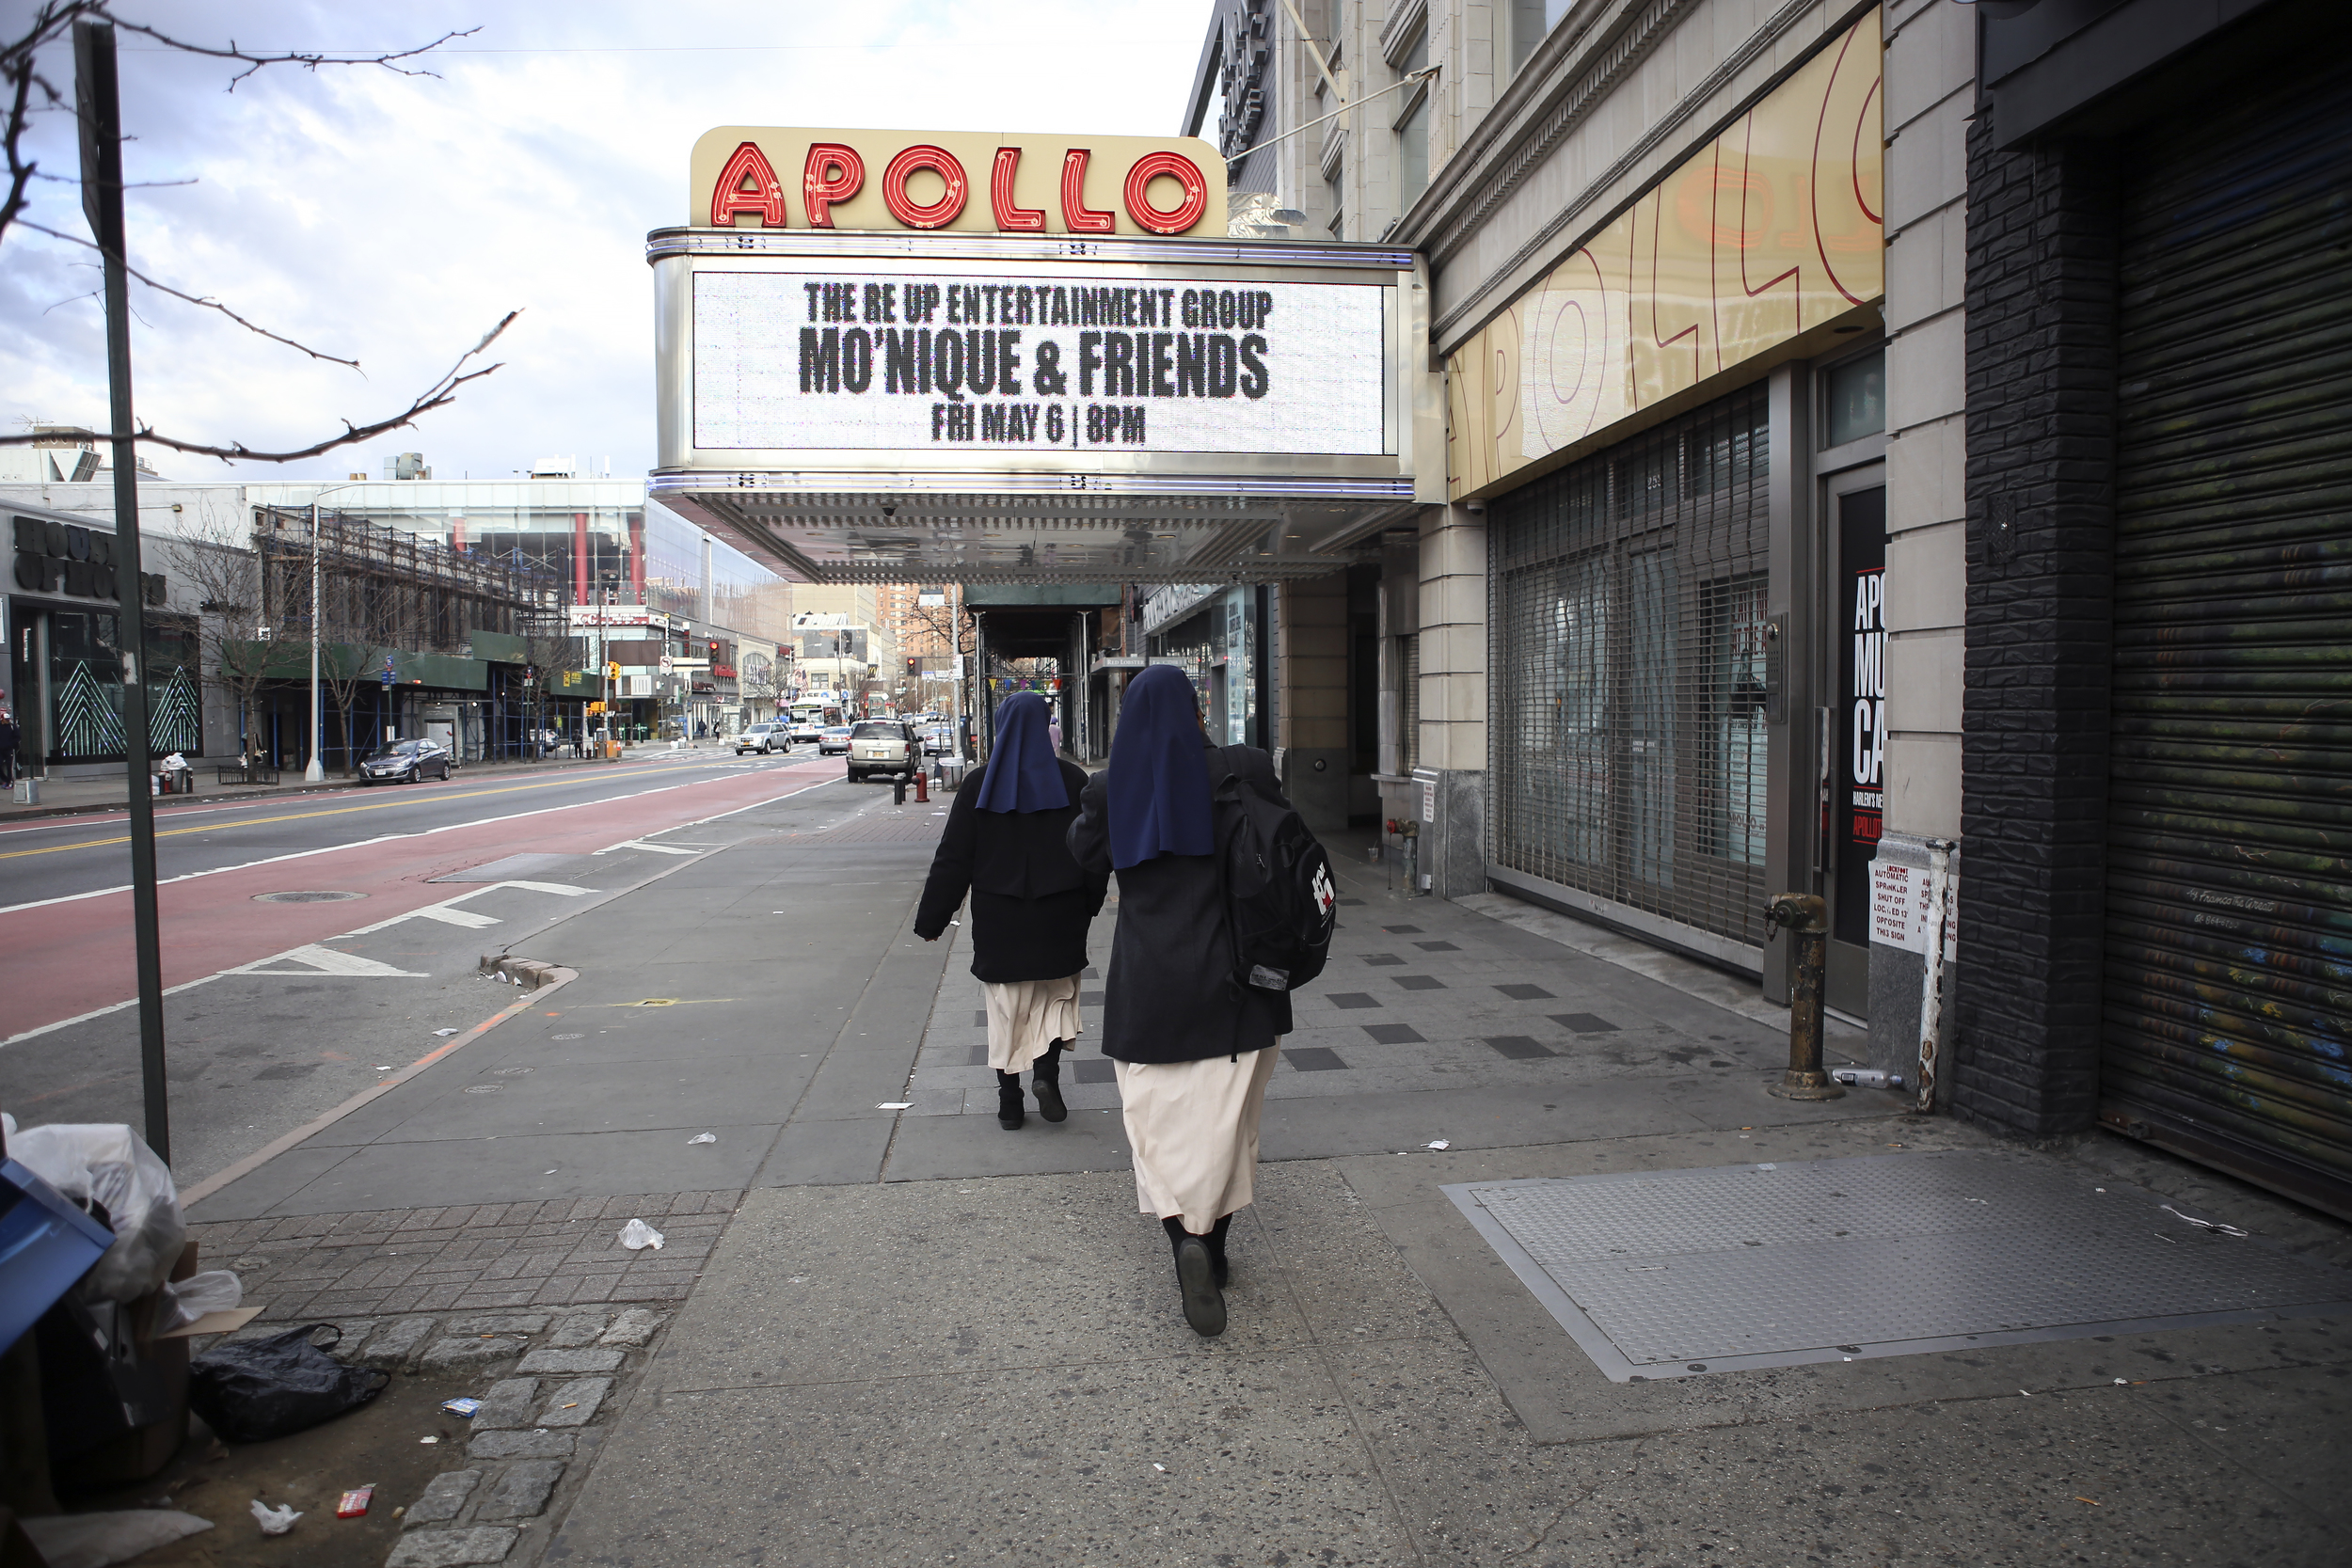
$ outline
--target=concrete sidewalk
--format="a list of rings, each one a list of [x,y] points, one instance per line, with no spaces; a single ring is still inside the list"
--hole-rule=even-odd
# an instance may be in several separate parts
[[[1777,1017],[1705,971],[1615,950],[1610,938],[1393,893],[1375,867],[1343,866],[1343,931],[1270,1091],[1258,1201],[1234,1227],[1231,1330],[1205,1342],[1183,1325],[1161,1229],[1137,1211],[1091,994],[1067,1123],[996,1127],[966,956],[905,932],[936,816],[844,784],[739,817],[705,861],[555,928],[538,953],[583,971],[544,1019],[526,1013],[377,1117],[224,1192],[216,1233],[275,1318],[351,1317],[415,1367],[472,1311],[537,1313],[493,1334],[474,1389],[521,1410],[519,1384],[564,1371],[608,1379],[578,1430],[479,1432],[390,1562],[1249,1564],[1958,1563],[2093,1560],[2317,1564],[2342,1560],[2352,1317],[2292,1315],[1612,1382],[1444,1189],[1613,1173],[1798,1170],[1823,1159],[1974,1159],[2119,1194],[2171,1233],[2141,1244],[2274,1247],[2336,1268],[2352,1262],[2352,1231],[2209,1173],[2106,1136],[2027,1151],[1870,1093],[1799,1106],[1762,1094],[1786,1054]],[[611,1355],[556,1310],[675,1312],[649,1346]],[[1937,1239],[1921,1233],[1880,1288],[1900,1298],[1941,1291]],[[614,1233],[632,1215],[672,1232],[662,1252],[625,1252]],[[2254,1232],[2240,1244],[2160,1214],[2156,1200]]]

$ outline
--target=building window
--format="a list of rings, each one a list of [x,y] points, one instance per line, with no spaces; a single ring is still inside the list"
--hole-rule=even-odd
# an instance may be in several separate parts
[[[1344,164],[1330,169],[1326,181],[1331,210],[1328,230],[1335,239],[1344,239]]]
[[[1514,73],[1522,67],[1549,30],[1561,21],[1570,8],[1570,0],[1510,0],[1508,38],[1510,67]]]
[[[1428,153],[1429,97],[1423,89],[1396,126],[1400,180],[1400,211],[1408,210],[1428,185],[1429,159]]]
[[[1825,420],[1825,446],[1836,447],[1864,436],[1884,433],[1885,425],[1884,352],[1883,348],[1829,368],[1824,376]]]

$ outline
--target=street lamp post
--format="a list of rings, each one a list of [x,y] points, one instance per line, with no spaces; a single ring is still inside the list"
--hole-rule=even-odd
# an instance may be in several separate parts
[[[324,783],[324,773],[320,752],[320,736],[323,721],[320,682],[321,641],[320,592],[321,588],[321,529],[319,501],[324,496],[358,486],[354,483],[344,483],[314,492],[310,506],[310,526],[312,555],[310,578],[310,721],[309,758],[304,776],[306,783]]]

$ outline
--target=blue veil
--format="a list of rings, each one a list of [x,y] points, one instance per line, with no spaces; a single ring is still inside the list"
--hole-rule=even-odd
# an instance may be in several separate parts
[[[1048,735],[1049,710],[1042,697],[1024,691],[1007,699],[997,710],[995,742],[976,800],[978,809],[1003,813],[1026,813],[1065,808],[1072,802]]]
[[[1152,664],[1139,673],[1125,688],[1108,767],[1108,830],[1113,867],[1121,870],[1165,854],[1207,855],[1216,848],[1204,738],[1197,718],[1193,685],[1176,666]]]

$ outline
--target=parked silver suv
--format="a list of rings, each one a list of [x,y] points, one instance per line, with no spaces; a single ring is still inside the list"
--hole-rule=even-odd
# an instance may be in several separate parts
[[[859,721],[851,727],[847,769],[848,782],[860,783],[872,773],[911,776],[921,768],[921,744],[912,725],[897,720],[870,720]]]

